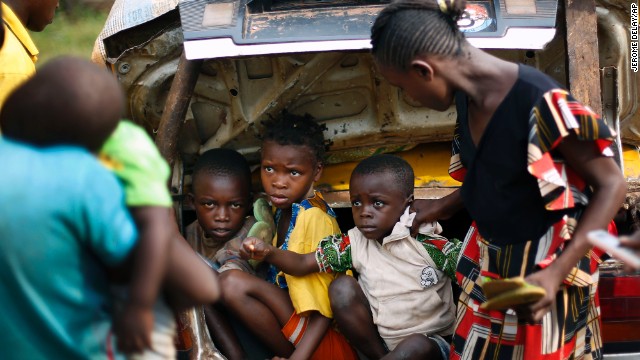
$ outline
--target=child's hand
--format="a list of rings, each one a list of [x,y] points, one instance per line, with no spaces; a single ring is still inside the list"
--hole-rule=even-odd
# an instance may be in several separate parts
[[[151,347],[151,335],[154,323],[153,313],[151,307],[133,305],[128,302],[122,312],[118,314],[114,322],[114,332],[116,336],[118,350],[125,354],[136,353],[140,353]]]
[[[551,266],[531,274],[525,278],[525,281],[530,284],[539,286],[545,289],[546,295],[538,301],[534,303],[520,307],[516,311],[519,318],[533,324],[540,323],[545,315],[550,311],[551,307],[555,301],[557,292],[558,292],[561,284],[564,279],[561,275],[556,273],[552,264]]]
[[[243,259],[251,259],[261,261],[265,259],[271,250],[271,245],[267,244],[262,240],[256,237],[247,237],[243,242],[240,250],[240,254]]]

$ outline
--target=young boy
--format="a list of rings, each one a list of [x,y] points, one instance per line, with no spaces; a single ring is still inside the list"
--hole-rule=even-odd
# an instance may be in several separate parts
[[[263,209],[262,214],[266,213],[268,217],[265,223],[257,225],[256,217],[250,215],[252,201],[250,168],[244,156],[232,149],[219,148],[205,151],[197,160],[193,170],[191,190],[189,198],[195,209],[197,220],[185,228],[185,239],[194,250],[208,259],[219,272],[236,269],[256,276],[256,267],[248,261],[241,258],[239,253],[243,241],[252,229],[259,225],[267,226],[269,240],[273,235],[273,220],[269,209]],[[228,359],[242,359],[246,356],[225,316],[215,306],[204,306],[205,318],[211,337]],[[206,344],[200,344],[196,339],[194,346],[206,348]]]
[[[122,110],[123,100],[120,88],[113,78],[89,62],[72,58],[63,58],[51,62],[43,68],[43,73],[38,75],[17,90],[5,107],[0,122],[8,138],[24,141],[43,148],[64,144],[80,147],[95,153],[102,147],[106,137],[113,131]],[[216,301],[218,294],[217,279],[189,248],[187,244],[175,241],[168,244],[171,248],[169,258],[153,259],[155,238],[170,237],[172,229],[168,209],[136,209],[136,201],[145,198],[132,196],[145,191],[131,191],[131,184],[127,184],[125,180],[149,178],[129,175],[143,169],[139,167],[127,167],[130,171],[123,178],[128,201],[135,220],[152,221],[140,224],[141,238],[132,264],[122,265],[126,269],[133,268],[129,297],[125,302],[124,320],[129,322],[120,328],[118,340],[127,340],[132,348],[126,349],[127,342],[119,344],[126,350],[142,350],[149,345],[149,332],[154,320],[151,309],[156,301],[158,283],[163,279],[168,289],[174,290],[173,305],[178,308]],[[67,169],[56,172],[62,177],[75,172]],[[84,343],[71,344],[83,352]],[[172,348],[172,334],[170,334],[168,348]],[[108,224],[109,218],[98,219]],[[75,191],[72,182],[67,188]],[[82,326],[73,329],[87,331]],[[164,272],[165,262],[170,271]],[[88,227],[88,236],[94,235]],[[101,188],[88,190],[99,192]],[[140,289],[132,286],[139,283]],[[132,334],[131,338],[122,334]],[[138,260],[146,257],[146,261]],[[100,201],[94,206],[99,207]],[[124,132],[131,135],[136,133]],[[167,347],[166,340],[163,348]]]
[[[376,155],[364,160],[357,165],[351,176],[349,189],[355,227],[346,234],[332,236],[321,240],[315,253],[303,255],[286,252],[252,238],[246,239],[243,245],[243,256],[268,261],[275,264],[284,271],[297,276],[319,271],[331,273],[355,270],[359,275],[358,281],[346,275],[335,280],[329,291],[332,309],[339,328],[354,346],[369,358],[378,359],[391,352],[391,356],[403,354],[409,358],[448,359],[449,343],[454,327],[454,305],[450,278],[454,278],[456,261],[461,242],[448,240],[438,235],[441,229],[436,222],[421,228],[421,234],[414,239],[409,232],[414,214],[410,214],[408,208],[413,200],[414,173],[409,164],[401,158],[391,155]]]
[[[198,158],[192,174],[192,184],[189,198],[195,208],[197,220],[185,228],[185,238],[194,250],[209,259],[218,267],[220,272],[235,268],[255,275],[255,268],[247,261],[241,258],[239,253],[243,241],[256,222],[255,218],[250,215],[252,201],[250,168],[244,157],[235,150],[220,148],[207,151]]]

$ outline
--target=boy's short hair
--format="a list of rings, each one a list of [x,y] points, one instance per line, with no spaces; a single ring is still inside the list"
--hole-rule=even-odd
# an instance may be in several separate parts
[[[235,150],[224,148],[216,148],[204,152],[197,160],[194,166],[192,176],[192,184],[195,183],[196,178],[202,175],[217,176],[227,176],[241,178],[250,189],[251,185],[251,170],[245,157]]]
[[[3,134],[11,138],[38,146],[63,145],[75,145],[84,147],[91,151],[97,151],[116,127],[124,108],[124,98],[121,88],[114,76],[96,65],[86,60],[73,57],[61,57],[47,62],[34,76],[19,87],[9,96],[0,113],[0,124]]]
[[[311,115],[307,114],[300,116],[289,113],[285,111],[280,116],[265,123],[265,130],[261,140],[266,141],[273,141],[280,145],[290,145],[307,146],[312,150],[317,162],[324,163],[327,144],[325,140],[323,131],[326,130],[326,126],[315,121]]]
[[[388,154],[380,154],[378,155],[374,155],[361,161],[354,169],[352,173],[352,177],[355,175],[373,175],[385,173],[389,173],[397,180],[388,185],[391,187],[396,186],[401,192],[407,196],[414,194],[414,173],[410,164],[405,160],[397,156]]]

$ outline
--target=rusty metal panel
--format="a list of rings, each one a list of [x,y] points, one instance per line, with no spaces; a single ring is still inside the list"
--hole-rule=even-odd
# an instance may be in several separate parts
[[[595,0],[564,0],[565,6],[565,19],[568,59],[569,87],[572,94],[576,99],[589,106],[598,113],[602,113],[602,106],[600,96],[600,84],[598,51],[597,20],[595,9]]]

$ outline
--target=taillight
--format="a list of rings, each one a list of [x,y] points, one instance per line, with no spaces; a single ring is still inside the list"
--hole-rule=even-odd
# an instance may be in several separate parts
[[[601,273],[599,284],[599,295],[603,327],[602,332],[602,336],[604,344],[634,342],[640,341],[640,274],[624,274],[621,270],[620,263],[614,260],[609,260],[600,267]]]

